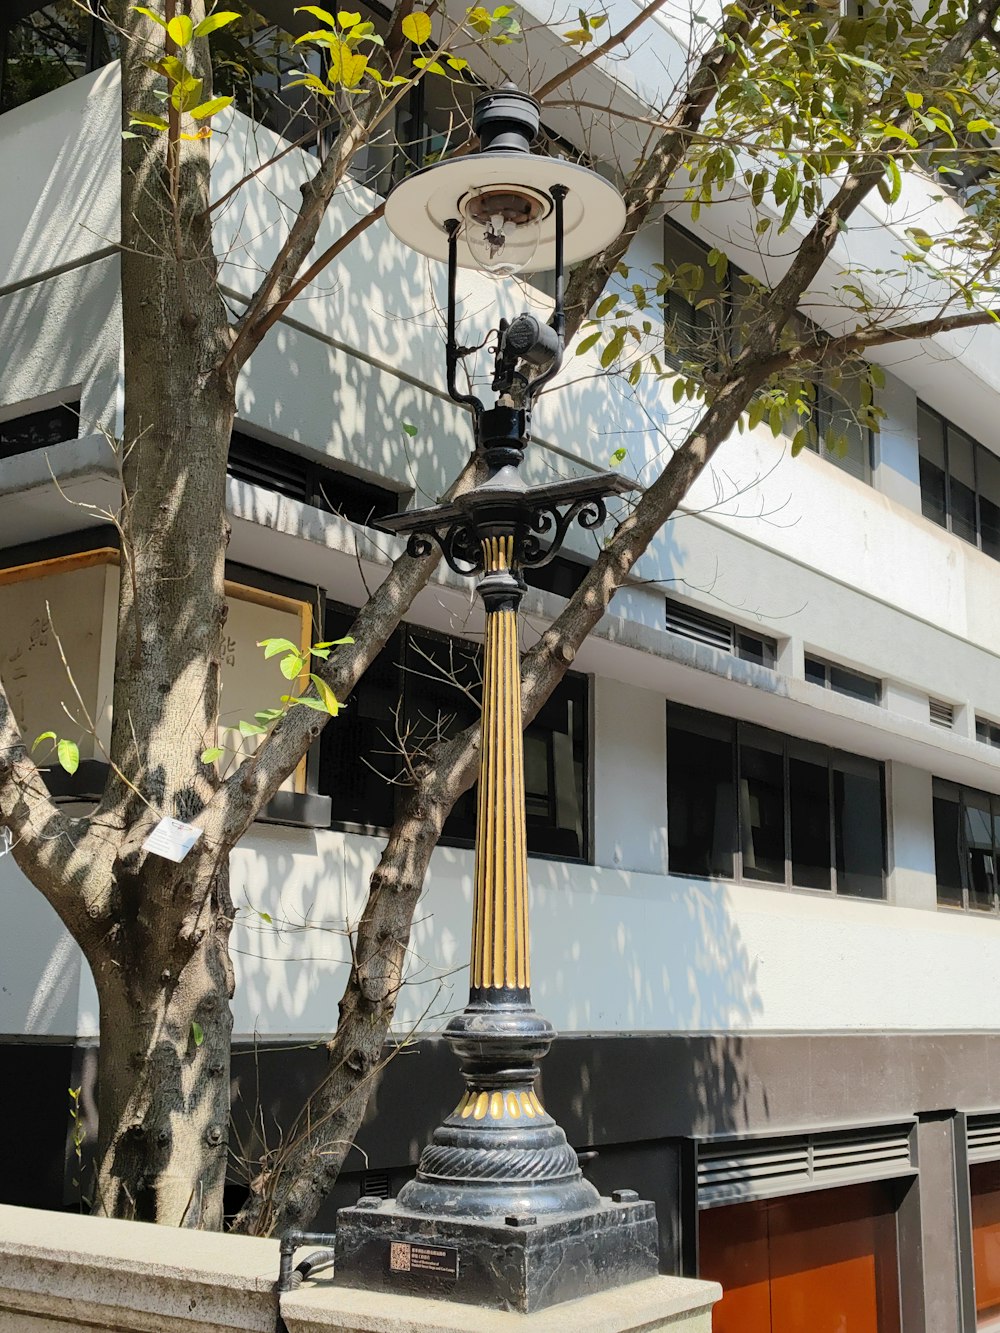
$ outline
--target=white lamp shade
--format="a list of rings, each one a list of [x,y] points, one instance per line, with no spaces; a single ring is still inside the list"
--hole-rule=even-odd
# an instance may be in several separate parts
[[[622,232],[626,216],[624,202],[615,187],[591,170],[577,164],[538,155],[516,152],[484,152],[434,164],[406,177],[390,192],[385,205],[385,222],[396,237],[417,252],[444,262],[448,259],[448,236],[444,225],[452,218],[464,223],[458,234],[456,256],[459,267],[477,269],[481,261],[470,251],[465,238],[466,225],[461,205],[467,196],[487,187],[521,187],[550,199],[553,186],[562,185],[568,190],[564,203],[564,262],[568,267],[599,252]],[[524,272],[546,271],[555,268],[555,213],[551,208],[539,221],[539,233],[534,255],[517,267]]]

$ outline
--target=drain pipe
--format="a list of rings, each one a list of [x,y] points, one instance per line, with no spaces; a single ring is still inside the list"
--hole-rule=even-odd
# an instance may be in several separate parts
[[[332,1266],[334,1261],[335,1233],[314,1233],[292,1230],[283,1235],[280,1242],[280,1265],[276,1290],[278,1305],[276,1333],[287,1333],[287,1329],[281,1314],[281,1298],[284,1293],[296,1289],[315,1272]],[[324,1247],[314,1251],[293,1268],[293,1261],[296,1250],[307,1245]]]

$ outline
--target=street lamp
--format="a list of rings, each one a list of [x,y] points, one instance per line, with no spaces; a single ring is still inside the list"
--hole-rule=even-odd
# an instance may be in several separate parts
[[[449,503],[382,519],[378,527],[407,537],[409,553],[422,557],[437,545],[453,571],[475,576],[486,615],[469,1003],[444,1031],[462,1066],[466,1090],[422,1154],[416,1176],[392,1201],[365,1198],[338,1214],[336,1271],[339,1282],[529,1311],[657,1273],[657,1237],[653,1205],[626,1189],[604,1199],[583,1176],[576,1153],[541,1102],[535,1087],[539,1065],[556,1033],[531,1003],[523,749],[517,614],[525,586],[520,571],[551,561],[574,521],[592,530],[605,521],[607,497],[636,489],[613,472],[528,487],[518,473],[529,437],[532,400],[559,368],[564,346],[563,265],[589,258],[619,235],[626,219],[623,201],[613,186],[583,166],[531,153],[540,113],[536,101],[509,86],[477,100],[472,123],[482,151],[426,167],[401,182],[386,200],[385,223],[409,247],[448,263],[447,372],[450,397],[472,410],[476,445],[487,473],[481,482]],[[457,386],[458,365],[474,350],[457,344],[455,279],[459,267],[479,268],[493,275],[555,269],[555,307],[547,325],[529,313],[499,324],[491,386],[498,399],[491,408]]]

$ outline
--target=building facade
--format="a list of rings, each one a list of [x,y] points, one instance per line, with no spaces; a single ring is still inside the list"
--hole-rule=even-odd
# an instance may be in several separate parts
[[[658,1203],[664,1269],[720,1278],[727,1294],[715,1317],[718,1331],[947,1333],[1000,1326],[1000,684],[1000,332],[985,329],[883,353],[882,429],[870,435],[831,399],[819,450],[791,458],[788,439],[762,428],[732,439],[647,553],[525,738],[535,1003],[561,1033],[542,1071],[546,1099],[602,1191],[632,1185]],[[62,5],[22,0],[1,21],[0,180],[0,675],[29,738],[61,723],[64,646],[95,726],[74,779],[50,770],[53,791],[73,803],[99,792],[109,720],[119,553],[113,525],[122,391],[117,241],[118,78],[96,31],[67,30]],[[371,517],[440,496],[470,447],[468,421],[445,395],[438,321],[443,277],[375,225],[293,307],[242,375],[230,460],[231,560],[224,688],[225,722],[274,703],[282,682],[254,645],[262,637],[335,638],[400,547],[371,528]],[[441,569],[339,717],[233,856],[236,1124],[283,1125],[322,1066],[367,885],[396,805],[397,728],[430,737],[476,716],[478,620],[467,587]],[[0,1192],[8,1201],[72,1207],[78,1200],[67,1086],[92,1103],[98,1001],[87,967],[44,900],[3,856],[0,949],[0,1121],[18,1152]],[[418,911],[396,1029],[415,1040],[387,1063],[359,1142],[318,1224],[361,1193],[395,1192],[456,1093],[454,1062],[435,1034],[465,997],[471,891],[472,808],[465,797],[449,820]],[[596,350],[571,359],[563,388],[542,398],[527,468],[535,481],[603,467],[623,447],[626,468],[648,481],[684,416],[667,395],[642,407],[599,372]],[[745,237],[738,200],[718,202],[695,222],[669,198],[629,255],[637,271],[721,248],[742,271],[774,278]],[[310,159],[302,148],[217,226],[232,301],[249,294]],[[220,195],[293,131],[259,109],[263,122],[239,111],[219,141],[214,181]],[[599,548],[582,532],[525,600],[525,643],[556,615]],[[615,95],[638,108],[681,48],[671,25],[657,22]],[[399,161],[374,150],[362,173],[339,191],[320,242],[371,208]],[[901,243],[902,226],[875,200],[850,240],[873,266]],[[952,230],[963,204],[917,174],[906,179],[904,207]],[[462,296],[470,314],[499,299],[547,312],[543,289],[506,293],[471,275]],[[43,88],[29,81],[26,55],[59,44],[60,74]],[[430,142],[441,126],[427,107],[415,110]],[[572,117],[554,115],[552,135],[572,139]]]

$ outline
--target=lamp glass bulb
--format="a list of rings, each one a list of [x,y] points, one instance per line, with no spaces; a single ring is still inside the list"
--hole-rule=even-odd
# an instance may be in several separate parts
[[[469,250],[481,271],[497,279],[513,275],[532,263],[539,243],[541,214],[540,201],[530,194],[510,189],[492,187],[474,194],[465,206],[466,224],[465,237]]]

